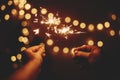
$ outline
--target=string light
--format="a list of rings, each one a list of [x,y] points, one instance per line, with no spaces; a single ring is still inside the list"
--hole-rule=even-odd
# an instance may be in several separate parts
[[[58,53],[60,49],[59,48],[58,46],[54,46],[53,48],[53,52],[56,53]]]
[[[29,45],[29,39],[30,38],[26,37],[30,35],[28,24],[29,24],[30,27],[32,27],[31,24],[33,25],[34,24],[30,23],[31,20],[33,15],[35,15],[36,18],[34,19],[33,23],[38,23],[43,26],[44,25],[47,30],[47,31],[43,33],[49,38],[53,35],[54,35],[54,33],[57,35],[64,37],[65,39],[69,39],[69,37],[67,36],[75,34],[87,33],[88,32],[83,32],[76,29],[73,29],[74,26],[79,26],[79,28],[83,29],[81,30],[85,29],[86,28],[86,26],[90,32],[94,31],[95,27],[94,24],[89,24],[88,27],[85,25],[88,25],[84,22],[81,22],[80,24],[79,20],[72,20],[72,18],[68,17],[68,16],[64,18],[64,20],[62,21],[58,14],[59,13],[55,14],[51,12],[50,12],[45,8],[40,7],[40,11],[39,12],[37,8],[31,8],[31,4],[27,3],[27,0],[9,0],[8,2],[8,6],[11,6],[13,3],[14,5],[16,7],[11,10],[11,14],[16,17],[16,15],[19,13],[19,15],[17,17],[20,17],[17,19],[21,19],[25,18],[25,21],[22,21],[21,26],[23,27],[22,32],[22,36],[19,36],[18,41],[24,43],[25,45]],[[105,21],[103,26],[102,22],[97,24],[97,29],[99,30],[103,30],[104,26],[106,27],[104,28],[108,28],[112,25],[111,24],[109,21]],[[55,43],[54,39],[47,39],[46,42],[48,46],[53,46]],[[40,32],[41,34],[40,30],[41,26],[40,28],[39,25],[37,29],[33,29],[34,35],[32,36],[36,35],[39,35]],[[55,46],[54,45],[53,50],[54,53],[58,53],[60,51],[60,47],[59,46]],[[70,49],[68,47],[64,47],[63,50],[63,52],[64,54],[68,54],[70,51]],[[10,14],[5,14],[4,18],[7,22],[11,17]],[[88,40],[87,44],[89,45],[93,45],[96,43],[92,40]],[[117,16],[116,14],[112,14],[111,17],[112,20],[117,20]],[[115,32],[116,31],[112,30],[109,32],[110,36],[115,36]],[[98,41],[97,44],[100,48],[101,47],[103,46],[103,42],[102,41]],[[5,11],[7,7],[5,6],[7,5],[2,5],[0,9],[2,10],[0,11]],[[14,56],[12,56],[11,59],[12,62],[15,62],[16,60],[16,57]],[[19,59],[19,61],[22,57],[21,53],[20,55],[19,53],[17,56],[17,59]],[[26,47],[22,47],[21,50],[22,51],[26,49]],[[73,51],[74,49],[75,48],[71,49],[71,53],[73,54]],[[31,10],[31,13],[28,13],[30,12],[26,10]],[[119,30],[119,34],[120,36],[120,32]],[[37,13],[40,12],[40,14]],[[40,15],[40,17],[37,16]],[[74,22],[71,22],[72,21]],[[51,32],[53,33],[50,33]]]

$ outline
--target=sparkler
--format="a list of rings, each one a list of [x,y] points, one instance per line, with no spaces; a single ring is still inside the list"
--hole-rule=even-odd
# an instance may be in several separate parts
[[[53,31],[54,33],[59,35],[65,38],[65,39],[69,39],[68,38],[69,35],[78,34],[86,33],[87,32],[82,32],[75,29],[75,30],[72,29],[72,25],[68,25],[64,24],[61,23],[61,19],[58,15],[58,12],[57,15],[56,13],[57,17],[55,16],[51,16],[47,18],[45,16],[41,15],[42,19],[41,24],[45,24],[48,25],[47,28],[48,32],[45,33],[46,36],[50,37],[52,34],[49,33],[49,31]]]

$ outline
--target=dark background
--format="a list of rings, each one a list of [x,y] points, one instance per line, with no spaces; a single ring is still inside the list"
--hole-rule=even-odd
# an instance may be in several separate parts
[[[39,79],[46,80],[106,80],[120,80],[120,65],[119,67],[120,61],[119,57],[120,55],[120,50],[119,52],[120,44],[120,37],[118,34],[118,30],[120,30],[120,20],[119,22],[120,14],[120,1],[118,0],[29,0],[28,2],[32,4],[36,7],[42,6],[55,13],[58,11],[60,15],[64,17],[66,16],[70,16],[74,19],[80,19],[80,21],[84,21],[88,24],[92,23],[96,24],[100,22],[104,22],[107,20],[111,22],[111,28],[115,30],[117,32],[115,36],[111,37],[107,34],[107,29],[102,32],[98,32],[83,36],[79,36],[78,39],[74,38],[74,40],[70,38],[69,42],[65,40],[60,39],[60,42],[64,42],[63,43],[57,43],[62,46],[67,45],[65,46],[71,47],[78,46],[84,44],[84,39],[85,39],[90,36],[98,40],[100,39],[104,41],[104,45],[102,48],[102,54],[101,58],[96,64],[91,67],[90,65],[84,65],[72,59],[71,56],[67,55],[62,55],[62,51],[60,55],[52,55],[49,47],[46,47],[47,51],[47,56],[45,59],[43,66],[43,70],[41,74],[39,74]],[[18,42],[18,37],[21,33],[21,28],[20,23],[21,21],[15,19],[11,19],[9,22],[3,21],[0,22],[0,77],[6,77],[12,73],[15,69],[13,68],[12,63],[10,60],[10,55],[14,55],[18,52],[18,48],[22,45]],[[110,15],[113,13],[117,15],[117,20],[113,21],[112,19],[111,21]],[[1,12],[0,10],[0,16],[1,20],[3,19],[3,15],[7,13],[8,10],[8,13],[10,9],[9,9],[5,12]],[[7,0],[0,0],[0,5],[5,4],[6,4]]]

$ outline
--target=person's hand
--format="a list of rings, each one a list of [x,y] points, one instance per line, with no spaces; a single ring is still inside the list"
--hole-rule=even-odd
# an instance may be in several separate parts
[[[98,57],[100,57],[101,48],[100,50],[100,48],[96,46],[84,45],[79,47],[78,47],[74,49],[73,59],[74,58],[79,57],[80,59],[80,57],[88,59],[88,62],[93,63],[95,62]]]
[[[24,52],[27,56],[29,59],[29,61],[33,61],[37,62],[41,64],[43,60],[43,58],[45,55],[45,48],[44,44],[40,44],[40,45],[33,46],[28,48],[24,50]]]

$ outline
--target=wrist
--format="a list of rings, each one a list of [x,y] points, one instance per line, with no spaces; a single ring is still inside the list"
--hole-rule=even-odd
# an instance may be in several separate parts
[[[41,66],[42,64],[42,60],[37,59],[33,59],[28,61],[30,62],[34,65],[38,65]]]

